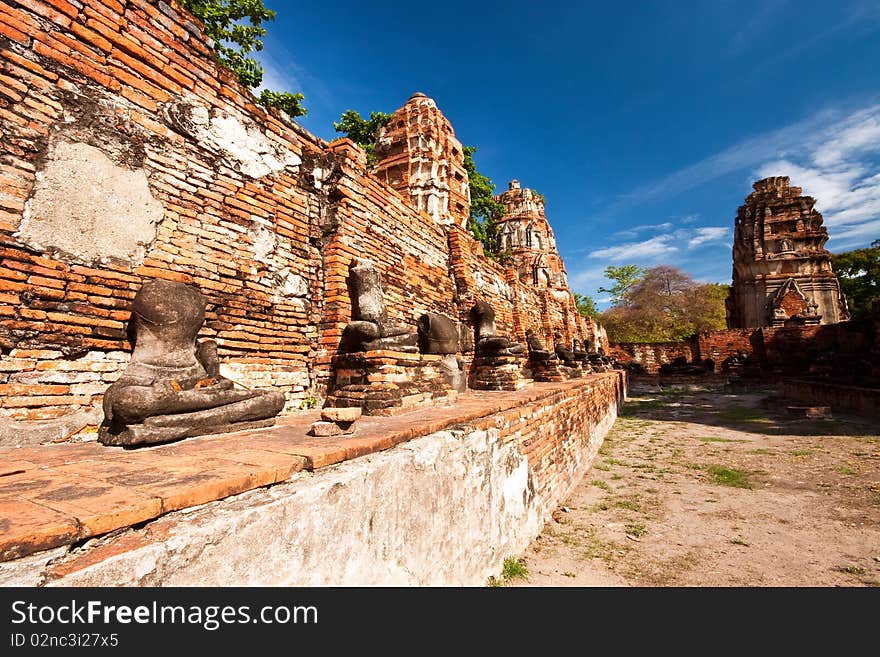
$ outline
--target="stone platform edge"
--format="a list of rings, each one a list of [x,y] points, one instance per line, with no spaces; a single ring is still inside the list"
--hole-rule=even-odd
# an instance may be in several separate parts
[[[479,430],[501,426],[524,407],[571,394],[573,390],[595,386],[610,376],[620,380],[613,385],[623,387],[623,374],[611,372],[560,383],[537,383],[512,392],[468,391],[454,405],[436,406],[393,417],[365,417],[358,421],[355,435],[322,440],[306,435],[310,423],[316,419],[318,411],[283,418],[272,428],[193,438],[161,446],[136,449],[110,448],[94,443],[0,449],[0,562],[6,562],[54,548],[73,546],[88,539],[152,520],[171,512],[191,508],[252,490],[285,482],[300,470],[312,471],[394,447],[402,443],[460,425]]]

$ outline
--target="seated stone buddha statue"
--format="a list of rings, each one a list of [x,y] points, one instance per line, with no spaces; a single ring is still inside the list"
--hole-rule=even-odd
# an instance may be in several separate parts
[[[531,361],[546,361],[550,360],[554,357],[549,350],[546,349],[534,330],[530,328],[526,330],[526,337],[528,349],[528,356]]]
[[[572,350],[568,348],[562,333],[557,330],[554,334],[554,349],[556,356],[568,366],[574,366],[577,364],[577,360]]]
[[[507,338],[498,334],[495,322],[495,313],[491,306],[483,301],[478,301],[470,312],[475,331],[475,353],[479,356],[517,356],[523,353],[525,347],[520,343],[511,341]]]
[[[349,273],[350,294],[352,303],[352,319],[344,329],[339,349],[339,353],[379,350],[390,350],[409,353],[418,352],[418,332],[409,326],[397,324],[389,320],[384,302],[384,296],[380,275],[373,262],[360,258],[356,258],[352,261]]]
[[[244,389],[220,375],[216,344],[213,340],[197,343],[196,336],[204,321],[205,299],[197,288],[177,282],[157,279],[145,282],[132,301],[130,327],[134,334],[135,345],[130,362],[120,378],[107,389],[103,402],[105,419],[99,431],[99,441],[106,445],[137,445],[161,443],[186,437],[271,425],[286,401],[281,391]]]

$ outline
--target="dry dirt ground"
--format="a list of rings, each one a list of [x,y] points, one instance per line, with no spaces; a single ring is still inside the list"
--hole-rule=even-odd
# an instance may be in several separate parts
[[[880,585],[880,428],[875,421],[835,415],[833,419],[813,420],[791,414],[787,407],[795,403],[776,399],[770,389],[732,394],[721,388],[693,386],[678,389],[634,388],[590,472],[520,559],[528,574],[499,579],[508,586],[875,586]]]

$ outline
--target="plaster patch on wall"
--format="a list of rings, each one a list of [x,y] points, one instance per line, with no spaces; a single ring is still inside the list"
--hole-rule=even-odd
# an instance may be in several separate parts
[[[34,191],[26,205],[16,237],[25,244],[41,252],[53,254],[65,261],[89,264],[116,259],[127,261],[135,266],[143,261],[146,247],[155,239],[158,222],[163,218],[164,211],[161,203],[151,195],[144,170],[117,165],[102,151],[89,144],[58,140],[51,145],[43,170],[37,172]]]
[[[259,262],[269,265],[274,264],[274,257],[277,246],[277,239],[275,233],[265,226],[256,221],[252,222],[247,232],[248,237],[253,241],[255,255],[254,258]]]
[[[288,266],[280,270],[275,274],[276,286],[276,292],[283,298],[288,299],[307,296],[309,292],[307,281],[301,276],[292,272]]]
[[[299,156],[281,143],[270,140],[256,123],[246,119],[236,117],[218,108],[211,109],[192,99],[180,99],[165,106],[163,110],[168,124],[199,142],[201,146],[212,152],[219,154],[227,165],[253,178],[259,178],[289,167],[297,167],[303,162]]]

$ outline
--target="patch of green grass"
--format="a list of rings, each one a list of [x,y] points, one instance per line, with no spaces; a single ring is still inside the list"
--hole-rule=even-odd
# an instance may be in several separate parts
[[[607,502],[603,501],[604,502],[600,502],[593,507],[594,512],[595,511],[605,511],[609,509],[611,505]]]
[[[605,481],[597,479],[591,480],[591,485],[592,485],[607,491],[610,490],[610,487]]]
[[[850,476],[857,476],[859,473],[859,471],[848,466],[840,466],[836,468],[837,472],[843,475]]]
[[[638,538],[648,533],[644,525],[638,524],[628,524],[625,528],[626,533],[635,537]]]
[[[738,537],[736,537],[729,540],[730,544],[738,545],[748,547],[750,546],[750,543]]]
[[[605,464],[610,466],[617,465],[626,465],[625,462],[612,458],[606,458],[605,460]]]
[[[762,448],[752,450],[748,453],[756,455],[775,455],[776,453],[770,449]]]
[[[641,505],[637,501],[631,500],[622,499],[617,501],[616,504],[618,507],[637,512],[641,510]]]
[[[718,465],[712,465],[707,470],[714,483],[734,487],[750,489],[752,486],[748,479],[748,472],[733,468],[729,468]]]
[[[738,443],[751,442],[743,439],[732,439],[720,437],[706,436],[708,437],[699,437],[698,439],[703,442],[710,443],[714,442],[721,443]]]
[[[834,567],[833,570],[839,572],[855,575],[863,575],[867,572],[865,568],[859,566],[853,565],[842,566]]]
[[[611,479],[614,480],[618,480],[623,478],[622,475],[616,473],[611,475]]]
[[[809,456],[815,453],[814,450],[808,449],[804,449],[802,450],[794,450],[788,453],[791,455],[796,457]]]
[[[690,469],[697,470],[701,470],[705,467],[703,465],[694,463],[689,463],[691,464],[686,464],[686,467]]]
[[[505,582],[516,578],[526,578],[528,575],[528,571],[523,560],[512,557],[508,557],[504,561],[501,576]]]
[[[593,468],[603,471],[610,471],[612,467],[603,463],[597,463],[593,465]]]

